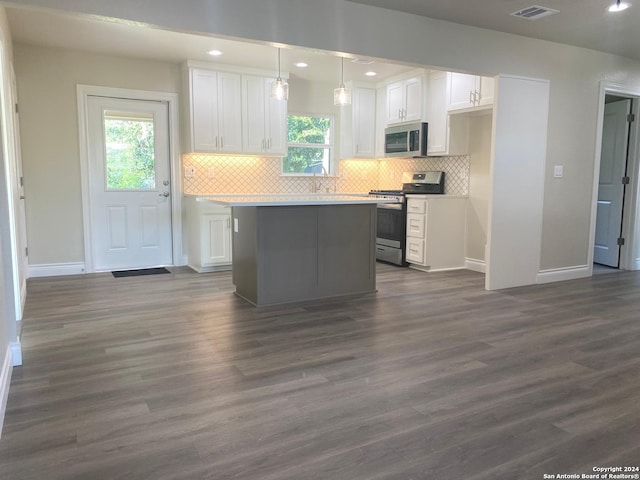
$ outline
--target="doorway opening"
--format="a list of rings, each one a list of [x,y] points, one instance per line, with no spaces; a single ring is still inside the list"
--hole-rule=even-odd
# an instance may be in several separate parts
[[[592,214],[591,268],[594,275],[618,272],[622,270],[637,270],[640,266],[637,257],[639,237],[635,234],[638,212],[639,187],[637,154],[638,150],[638,120],[639,98],[637,92],[626,91],[620,87],[608,87],[604,84],[601,93],[601,104],[599,133],[594,183],[594,191],[595,203]]]

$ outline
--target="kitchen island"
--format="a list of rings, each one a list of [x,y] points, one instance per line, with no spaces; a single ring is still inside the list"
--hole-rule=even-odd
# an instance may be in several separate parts
[[[232,269],[236,295],[257,306],[264,306],[376,292],[375,256],[376,218],[376,204],[386,201],[362,195],[323,195],[263,195],[202,197],[197,201],[210,202],[231,207],[233,227],[233,254]]]

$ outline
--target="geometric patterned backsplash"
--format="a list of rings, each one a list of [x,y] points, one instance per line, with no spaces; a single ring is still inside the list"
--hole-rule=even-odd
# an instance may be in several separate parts
[[[309,177],[291,176],[281,174],[281,159],[277,157],[235,156],[190,153],[182,156],[183,168],[195,168],[194,177],[184,177],[184,194],[203,195],[226,194],[241,194],[308,193],[312,191],[313,179]],[[365,193],[372,189],[400,189],[402,173],[406,171],[439,170],[445,171],[445,193],[452,195],[468,195],[470,164],[469,155],[447,157],[376,159],[360,159],[340,160],[338,170],[338,175],[326,178],[316,177],[316,181],[320,183],[322,192],[355,193]]]

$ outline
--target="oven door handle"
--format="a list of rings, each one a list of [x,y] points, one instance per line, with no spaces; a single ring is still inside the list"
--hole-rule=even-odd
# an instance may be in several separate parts
[[[377,205],[377,207],[383,209],[398,210],[402,210],[403,208],[402,204],[385,204],[381,203]]]

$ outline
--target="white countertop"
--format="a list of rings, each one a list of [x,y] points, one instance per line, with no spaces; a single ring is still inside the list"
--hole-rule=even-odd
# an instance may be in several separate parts
[[[231,207],[236,206],[296,206],[366,204],[395,203],[395,200],[382,199],[368,196],[367,194],[271,194],[269,195],[225,195],[203,196],[196,199],[199,202],[207,202]]]

